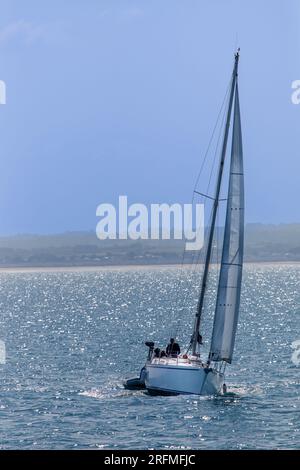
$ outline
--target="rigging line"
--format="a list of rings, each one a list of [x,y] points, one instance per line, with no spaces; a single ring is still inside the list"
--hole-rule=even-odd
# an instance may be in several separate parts
[[[202,257],[203,259],[203,255],[202,250],[198,250],[200,251],[194,251],[191,265],[188,268],[188,272],[189,276],[188,280],[189,286],[191,286],[193,282],[196,271],[199,266],[199,262]],[[179,309],[183,310],[187,300],[188,296],[191,296],[193,291],[192,289],[187,288],[185,291],[184,295],[180,297],[181,301],[179,304]],[[181,318],[177,324],[177,331],[179,330]],[[211,211],[210,217],[210,221],[211,223],[212,213]],[[202,263],[203,265],[203,260]]]
[[[216,250],[216,245],[214,244],[212,248],[211,257],[212,260],[215,256]],[[211,270],[208,274],[207,285],[210,285],[211,283]],[[204,310],[207,309],[207,297],[206,295],[204,302],[203,308]],[[186,353],[188,353],[192,346],[191,342],[190,342],[186,350]],[[204,336],[202,333],[203,340],[204,342]]]
[[[221,137],[224,133],[225,131],[224,129],[222,134],[222,130],[224,126],[226,115],[226,109],[224,109],[223,117],[222,120],[219,134],[215,152],[214,157],[212,168],[211,170],[206,192],[208,193],[212,178],[213,173],[216,169],[215,163],[219,148]],[[229,100],[229,97],[228,98]]]
[[[222,119],[219,133],[216,145],[212,166],[210,173],[209,182],[207,188],[207,193],[209,190],[209,188],[212,177],[215,167],[216,158],[218,154],[221,136],[226,114],[226,109],[224,109],[224,111]],[[194,252],[193,262],[196,258],[196,266],[198,263],[202,256],[204,259],[203,251],[198,251],[200,252]],[[197,192],[194,188],[193,201],[191,202],[194,202],[195,193],[197,193]],[[210,218],[209,220],[211,221],[212,214],[212,210],[211,208]],[[226,97],[225,98],[222,105],[224,106],[225,101]],[[228,95],[228,91],[227,89],[226,95]],[[220,112],[218,117],[219,118],[220,116]],[[193,268],[193,263],[192,266]]]
[[[216,122],[214,126],[212,134],[207,148],[204,157],[202,164],[198,173],[194,187],[194,191],[195,190],[197,186],[204,167],[213,138],[215,134],[216,129],[221,115],[223,109],[228,95],[230,89],[231,81],[230,81],[226,90],[226,92],[221,106],[218,114]]]
[[[215,166],[216,159],[219,149],[220,141],[226,113],[226,109],[224,109],[223,117],[222,120],[220,128],[219,134],[216,145],[212,167],[210,174],[209,182],[207,188],[207,193],[209,190],[209,188]],[[201,249],[199,252],[194,252],[194,254],[190,271],[194,274],[196,270],[196,268],[199,263],[201,259],[204,260],[204,251],[203,253]],[[209,222],[208,226],[209,226],[212,219],[212,208],[210,214]],[[187,292],[184,299],[185,302],[187,297]],[[223,104],[226,101],[224,100]],[[196,192],[195,189],[194,192]],[[228,90],[227,93],[228,95]]]
[[[224,121],[225,113],[224,105],[228,97],[230,86],[230,81],[225,94],[225,95],[218,114],[216,122],[214,126],[212,134],[208,145],[199,171],[196,180],[193,191],[191,203],[193,204],[195,198],[195,194],[198,183],[201,175],[203,171],[204,167],[214,136],[223,110],[224,110],[222,119],[221,126],[222,127]],[[218,142],[219,144],[220,137],[219,135]]]
[[[200,259],[204,257],[203,256],[202,250],[198,250],[200,251],[194,251],[191,265],[189,266],[187,271],[188,271],[189,276],[188,280],[189,286],[191,286],[194,278],[194,274],[196,273],[196,269],[198,268]],[[193,290],[187,288],[185,291],[184,295],[180,297],[181,301],[179,304],[179,309],[183,310],[187,300],[188,296],[192,295]],[[180,327],[180,323],[179,323],[181,319],[177,322],[177,326],[176,331],[178,331]],[[212,210],[211,212],[209,221],[211,222],[212,214]]]
[[[197,268],[200,263],[200,260],[202,260],[202,265],[204,260],[204,255],[205,249],[204,252],[201,250],[197,252],[195,251],[193,255],[192,262],[191,266],[189,270],[190,274],[190,285]],[[209,188],[215,166],[216,158],[218,154],[221,136],[225,118],[226,113],[226,109],[224,109],[223,117],[222,120],[215,150],[213,162],[208,185],[207,188],[207,193],[209,190]],[[189,294],[187,289],[183,298],[181,298],[183,305],[186,303],[187,298]],[[212,220],[212,215],[213,211],[211,208],[209,222],[208,227]],[[178,290],[177,288],[176,305],[178,304]],[[179,325],[177,322],[177,327],[176,331],[180,330],[179,329]],[[196,192],[194,189],[194,193]],[[181,309],[184,307],[180,307]],[[194,200],[194,194],[193,197]]]
[[[220,139],[223,127],[224,122],[222,122],[222,127],[221,125],[220,131],[219,138],[217,143],[213,166],[211,172],[208,184],[208,187],[207,192],[209,192],[209,187],[211,182],[213,171],[215,167],[215,162],[217,153],[219,146]],[[218,207],[216,212],[214,205],[211,212],[212,216],[213,214],[217,215]],[[214,247],[211,247],[210,250],[210,259],[212,255],[212,248]],[[202,300],[204,303],[203,292],[201,292]],[[207,258],[207,253],[208,247],[207,245],[205,252]],[[203,282],[203,278],[205,270],[202,273],[202,284]],[[225,119],[225,112],[224,110],[223,120],[222,121],[226,120]],[[213,240],[214,234],[212,234],[211,242],[213,242]],[[208,276],[209,273],[207,272],[206,276]],[[223,131],[226,132],[226,130]]]
[[[199,195],[206,198],[213,200],[215,200],[215,198],[207,195],[198,191],[195,190],[194,192]]]
[[[205,162],[207,158],[209,150],[211,146],[213,138],[215,134],[220,118],[223,109],[224,109],[223,116],[221,123],[221,130],[223,125],[225,117],[225,108],[224,106],[229,92],[230,84],[229,82],[229,84],[219,112],[218,115],[217,120],[214,127],[212,136],[211,137],[206,151],[204,159],[202,163],[201,168],[198,174],[194,188],[192,196],[191,204],[193,205],[194,204],[196,188],[203,170]],[[211,179],[213,170],[215,163],[217,148],[216,148],[210,176],[210,180]],[[185,245],[184,248],[182,259],[182,265],[184,264],[185,254],[186,254]],[[192,259],[192,265],[193,265],[195,257],[195,253],[194,252]],[[218,147],[220,139],[220,133],[217,142],[217,147]],[[209,184],[208,186],[207,190],[208,188],[209,190]]]
[[[219,234],[220,226],[219,228],[220,220],[220,214],[218,210],[217,215],[217,221],[216,238],[216,244],[217,250],[216,248],[217,257],[216,255],[217,270],[217,274],[219,274],[218,268],[219,264]]]
[[[209,192],[209,188],[211,183],[213,173],[215,169],[216,158],[218,154],[219,150],[220,142],[225,119],[226,111],[225,107],[224,110],[222,120],[218,137],[214,154],[213,162],[212,167],[210,173],[209,181],[207,187],[207,192]],[[196,266],[199,264],[200,260],[204,260],[204,256],[205,250],[199,252],[197,257],[196,259],[197,252],[195,255],[193,260],[193,264]],[[229,87],[228,87],[225,98],[223,102],[223,106],[224,104],[228,94]],[[210,222],[211,222],[212,218],[212,209],[211,209],[209,221]],[[194,268],[193,273],[197,270]],[[194,190],[194,194],[195,192],[197,193],[198,192]],[[208,226],[210,225],[210,223],[209,222]]]
[[[221,125],[222,130],[223,123],[225,118],[225,108],[224,108],[226,100],[227,100],[230,88],[231,82],[229,82],[227,89],[216,120],[210,140],[208,145],[199,171],[196,180],[194,187],[191,204],[193,204],[195,196],[194,192],[197,186],[205,164],[216,130],[223,110],[224,110]],[[180,275],[178,280],[176,284],[176,296],[173,311],[175,310],[178,304],[179,287],[179,283],[181,283],[182,279],[182,269],[184,264],[186,251],[185,247],[186,239],[184,239],[184,245],[180,267]],[[192,258],[192,268],[195,263],[195,252]],[[215,162],[217,149],[216,149],[213,164],[214,167]],[[221,130],[218,139],[217,146],[219,145]],[[210,179],[211,181],[212,173],[211,171]],[[170,308],[172,309],[172,305]]]
[[[202,263],[203,265],[203,261],[204,255],[201,250],[194,253],[193,263],[190,267],[189,270],[190,275],[189,278],[189,284],[191,285],[194,278],[194,274],[196,274],[197,269],[199,266],[201,258],[202,258]],[[183,297],[181,297],[182,304],[185,305],[188,297],[192,295],[192,289],[186,289],[185,293]],[[212,215],[212,210],[211,212],[209,222],[210,223],[211,223]],[[177,326],[177,330],[179,330],[180,325],[178,321]],[[185,307],[179,307],[182,309]]]

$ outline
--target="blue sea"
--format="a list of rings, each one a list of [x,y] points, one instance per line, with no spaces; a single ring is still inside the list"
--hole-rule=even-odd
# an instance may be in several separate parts
[[[189,396],[153,397],[142,391],[132,392],[123,389],[123,379],[137,375],[146,358],[145,340],[151,340],[164,347],[171,335],[176,334],[183,350],[189,340],[199,291],[200,273],[188,267],[163,267],[37,271],[0,273],[0,338],[6,345],[6,364],[0,366],[0,449],[295,449],[300,447],[299,366],[292,358],[292,343],[300,339],[300,264],[254,264],[245,266],[240,318],[233,361],[227,368],[226,380],[228,391],[226,396],[209,397]],[[214,267],[203,320],[204,354],[208,351],[211,332],[217,273]]]

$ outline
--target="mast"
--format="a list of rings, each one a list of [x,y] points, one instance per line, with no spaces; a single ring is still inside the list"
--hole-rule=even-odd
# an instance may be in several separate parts
[[[239,54],[239,49],[235,55],[235,62],[232,77],[229,101],[223,141],[220,161],[217,182],[212,212],[212,220],[208,240],[207,248],[206,252],[204,269],[202,278],[200,295],[197,307],[192,338],[191,337],[192,354],[195,355],[197,347],[200,326],[205,294],[207,286],[207,282],[211,257],[213,240],[216,220],[218,206],[223,173],[227,147],[228,138],[231,116],[236,80],[238,70]]]

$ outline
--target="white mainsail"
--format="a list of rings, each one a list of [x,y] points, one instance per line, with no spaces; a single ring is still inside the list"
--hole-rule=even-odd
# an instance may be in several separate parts
[[[220,272],[212,339],[209,359],[213,361],[224,361],[231,363],[236,333],[239,311],[241,287],[243,258],[244,236],[244,182],[242,141],[238,86],[236,81],[235,92],[234,114],[232,143],[229,184],[225,228]]]

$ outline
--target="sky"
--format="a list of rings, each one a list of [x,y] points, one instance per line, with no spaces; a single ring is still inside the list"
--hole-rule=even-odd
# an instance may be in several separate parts
[[[299,145],[300,105],[291,104],[292,82],[300,78],[300,4],[298,0],[269,0],[263,1],[205,0],[54,0],[43,2],[36,0],[0,0],[0,79],[6,83],[7,103],[0,106],[0,234],[35,233],[52,233],[77,230],[94,230],[97,222],[96,209],[100,203],[116,204],[119,195],[127,195],[130,203],[188,203],[231,73],[235,47],[241,47],[239,81],[245,167],[246,201],[246,222],[287,223],[300,222],[299,195],[300,164]]]

